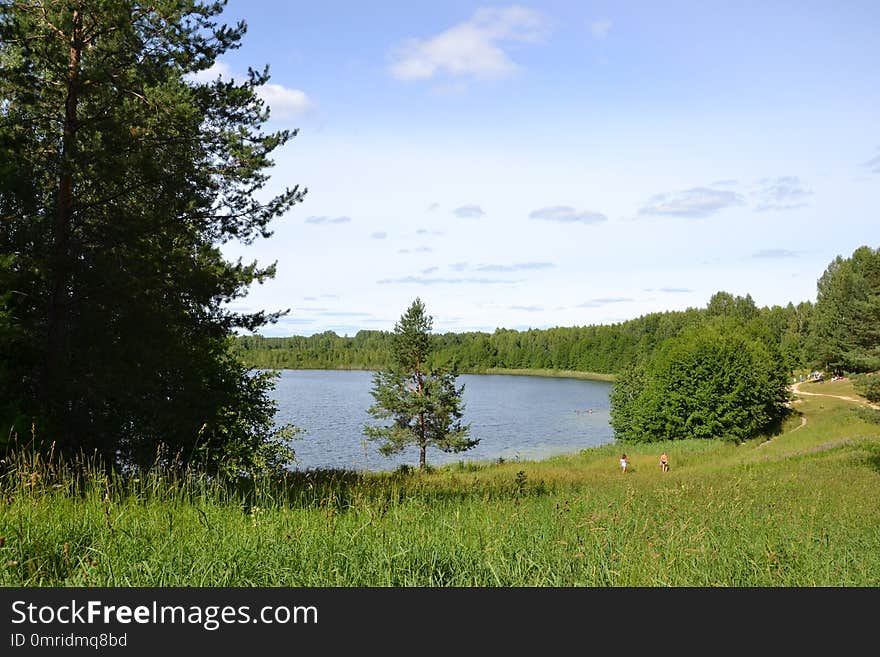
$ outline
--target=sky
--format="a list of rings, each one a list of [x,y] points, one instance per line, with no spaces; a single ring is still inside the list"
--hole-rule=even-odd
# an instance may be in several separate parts
[[[362,329],[390,330],[416,296],[425,303],[436,332],[539,328],[616,323],[654,312],[705,306],[716,291],[751,296],[760,307],[816,300],[816,281],[836,255],[848,256],[861,245],[880,247],[877,201],[880,175],[880,2],[856,1],[728,2],[531,2],[519,4],[447,1],[290,3],[282,0],[230,0],[222,19],[249,25],[240,49],[225,53],[208,76],[236,77],[268,65],[272,79],[260,94],[271,108],[270,129],[298,129],[298,135],[276,153],[266,196],[295,185],[309,189],[304,201],[273,222],[274,235],[249,245],[225,244],[227,257],[277,264],[277,276],[231,304],[235,310],[291,310],[282,320],[259,331],[266,336],[308,335],[329,330],[348,336]]]

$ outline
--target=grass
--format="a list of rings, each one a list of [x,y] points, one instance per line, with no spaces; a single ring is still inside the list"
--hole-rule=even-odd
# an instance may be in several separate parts
[[[842,379],[835,381],[828,380],[822,381],[812,381],[801,383],[801,389],[807,392],[818,393],[832,395],[849,396],[865,400],[854,390],[852,383],[849,379]]]
[[[0,484],[0,585],[7,586],[729,586],[877,586],[880,571],[880,426],[861,419],[852,403],[824,397],[804,397],[778,436],[739,445],[706,440],[625,446],[632,472],[622,474],[617,463],[621,446],[609,445],[536,462],[478,463],[462,462],[426,473],[361,474],[336,471],[295,472],[285,483],[261,480],[222,484],[205,477],[157,470],[137,478],[110,477],[89,463],[65,464],[24,455],[9,456]],[[661,474],[657,460],[664,449],[669,455],[671,472]],[[857,396],[850,386],[843,394]]]
[[[495,368],[488,368],[488,369],[472,372],[476,374],[493,374],[512,375],[535,376],[559,378],[570,378],[588,380],[608,381],[609,382],[614,381],[615,378],[613,374],[553,369],[517,369]]]

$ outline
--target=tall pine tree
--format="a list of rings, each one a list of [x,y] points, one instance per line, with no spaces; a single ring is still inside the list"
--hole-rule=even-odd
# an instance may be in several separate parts
[[[837,257],[829,265],[817,283],[817,299],[811,330],[813,351],[819,366],[837,372],[866,372],[880,369],[880,248],[874,249],[863,245],[855,250],[850,258]]]
[[[109,461],[144,462],[152,459],[160,442],[170,447],[165,453],[187,461],[198,460],[213,469],[238,469],[277,461],[280,452],[265,447],[276,439],[268,377],[251,374],[230,355],[228,339],[235,328],[255,329],[279,314],[229,312],[224,303],[244,295],[250,283],[273,276],[275,268],[227,261],[218,247],[229,240],[249,241],[270,234],[268,223],[301,200],[305,191],[296,186],[263,203],[256,196],[267,181],[271,152],[295,135],[295,131],[264,132],[269,110],[256,94],[269,72],[250,70],[242,81],[194,82],[194,74],[210,68],[224,52],[237,47],[246,29],[243,22],[231,27],[216,22],[226,3],[189,0],[70,0],[63,2],[8,1],[0,6],[0,254],[16,254],[6,282],[13,294],[7,305],[19,344],[1,371],[0,392],[37,420],[41,436],[64,452],[97,451]]]
[[[391,420],[389,425],[366,425],[365,434],[372,440],[382,440],[380,451],[386,455],[400,452],[410,444],[419,448],[419,469],[426,469],[426,451],[429,446],[448,452],[460,452],[474,447],[479,440],[469,438],[469,425],[462,424],[463,410],[462,398],[464,386],[456,386],[457,375],[454,370],[428,368],[432,340],[431,331],[433,322],[420,298],[416,298],[395,326],[392,338],[393,365],[387,369],[379,371],[374,375],[372,392],[375,402],[369,409],[370,416],[378,420]]]

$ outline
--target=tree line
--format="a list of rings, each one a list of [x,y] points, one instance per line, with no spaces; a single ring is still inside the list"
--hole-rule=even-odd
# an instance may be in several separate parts
[[[663,344],[688,330],[723,318],[750,325],[787,372],[814,367],[837,374],[880,371],[880,248],[860,247],[849,257],[837,256],[817,281],[817,300],[758,308],[751,295],[737,296],[721,290],[712,296],[705,307],[653,313],[615,324],[519,330],[498,328],[493,331],[433,334],[432,366],[455,366],[462,372],[479,372],[496,368],[519,369],[550,369],[617,374],[631,365],[648,360]],[[233,348],[242,360],[252,367],[272,369],[381,369],[392,361],[392,331],[361,330],[353,336],[340,336],[330,330],[310,336],[272,337],[245,335],[236,337]]]
[[[654,353],[661,344],[685,330],[719,316],[754,320],[765,324],[767,339],[776,345],[788,368],[806,367],[811,358],[807,344],[814,307],[811,302],[759,309],[750,296],[741,297],[720,291],[713,296],[706,307],[654,313],[617,324],[523,330],[499,328],[492,332],[435,333],[430,361],[433,366],[454,365],[462,372],[478,372],[496,368],[519,369],[551,369],[614,374]],[[350,337],[328,331],[308,336],[277,337],[239,336],[235,343],[236,351],[245,362],[254,367],[286,369],[379,369],[388,365],[392,357],[392,332],[363,330]]]

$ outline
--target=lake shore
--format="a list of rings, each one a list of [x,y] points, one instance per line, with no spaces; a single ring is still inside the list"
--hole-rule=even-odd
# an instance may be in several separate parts
[[[475,370],[460,370],[458,374],[491,375],[534,376],[548,378],[559,378],[613,382],[616,377],[612,374],[568,370],[548,369],[487,368]],[[324,368],[255,368],[259,369],[271,369],[277,371],[376,371],[365,368],[351,367],[328,367]]]
[[[548,369],[520,369],[490,368],[485,370],[462,372],[469,374],[504,375],[523,376],[532,376],[554,378],[565,378],[611,382],[615,381],[615,376],[612,374],[566,370]]]

